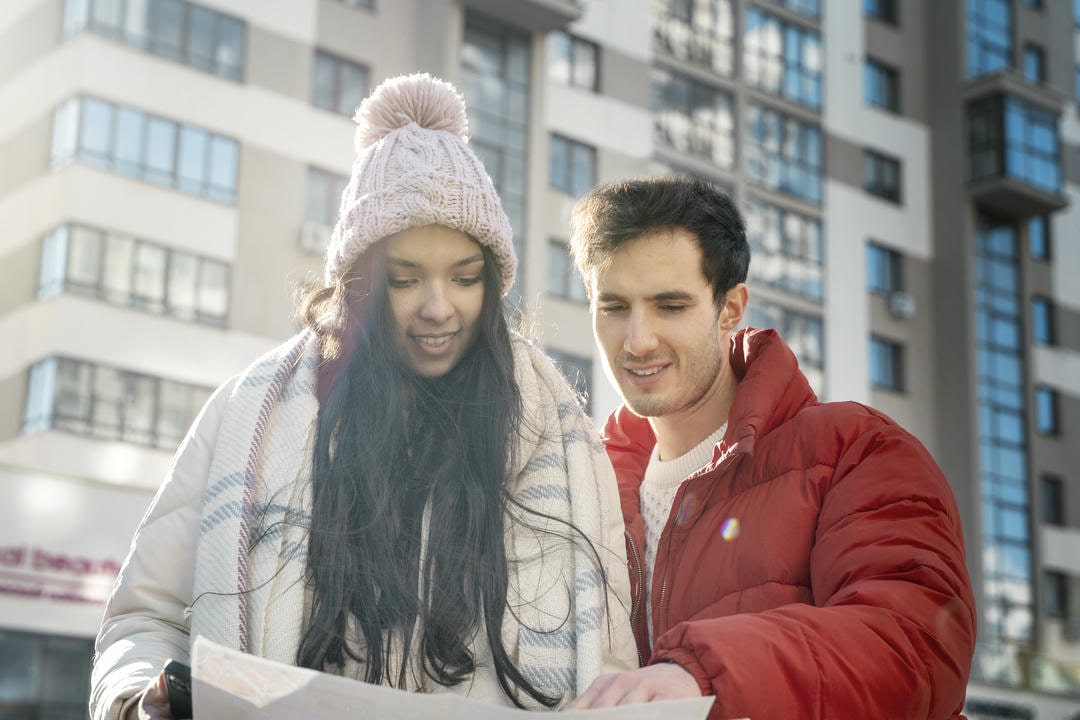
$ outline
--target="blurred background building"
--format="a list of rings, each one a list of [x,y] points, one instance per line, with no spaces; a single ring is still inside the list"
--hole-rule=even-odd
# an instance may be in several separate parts
[[[321,257],[353,157],[351,112],[370,89],[387,76],[423,69],[457,83],[467,97],[474,144],[497,184],[515,229],[522,270],[512,297],[531,315],[534,334],[588,395],[598,421],[618,402],[595,356],[584,292],[566,253],[567,219],[574,199],[598,181],[666,171],[702,175],[728,187],[745,212],[753,247],[750,324],[778,328],[823,398],[864,401],[892,415],[924,441],[944,468],[963,510],[970,568],[980,602],[980,641],[966,709],[971,718],[1080,718],[1080,0],[37,0],[3,0],[0,20],[0,718],[83,718],[92,640],[113,577],[173,451],[213,387],[296,330],[291,303],[296,283],[320,275]]]

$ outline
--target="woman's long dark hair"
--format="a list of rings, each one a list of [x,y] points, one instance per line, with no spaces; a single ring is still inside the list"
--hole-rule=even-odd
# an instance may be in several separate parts
[[[341,666],[349,659],[363,663],[366,681],[403,687],[412,649],[417,649],[422,673],[449,687],[468,679],[477,667],[470,645],[481,628],[487,636],[498,681],[508,697],[520,707],[519,690],[547,707],[559,702],[536,689],[515,667],[501,639],[509,573],[504,527],[509,498],[505,479],[521,424],[521,401],[515,379],[510,335],[499,292],[499,279],[494,256],[484,247],[484,297],[474,344],[447,376],[423,379],[408,369],[396,345],[380,248],[370,252],[342,292],[327,291],[308,298],[307,323],[317,327],[320,310],[337,303],[355,313],[338,325],[342,347],[326,346],[328,353],[346,352],[345,367],[320,411],[315,443],[312,517],[307,568],[314,592],[310,620],[298,652],[298,665],[321,670]],[[360,331],[340,332],[349,323],[359,323]],[[348,641],[351,633],[363,643],[358,647]]]

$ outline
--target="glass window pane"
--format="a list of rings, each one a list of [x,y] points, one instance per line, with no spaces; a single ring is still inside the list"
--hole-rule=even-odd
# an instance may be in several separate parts
[[[227,78],[238,81],[242,79],[242,72],[245,40],[245,24],[241,21],[232,18],[220,17],[218,27],[218,39],[215,52],[215,59],[218,74]]]
[[[124,379],[121,372],[113,368],[95,367],[93,374],[93,399],[91,411],[91,425],[90,430],[94,436],[109,439],[120,439],[125,399]]]
[[[149,40],[149,5],[152,0],[126,0],[125,38],[128,43],[139,48],[147,47]]]
[[[196,297],[199,259],[186,253],[174,252],[169,255],[166,306],[170,314],[182,319],[191,320],[196,319]]]
[[[160,118],[150,117],[147,124],[147,147],[145,156],[146,166],[146,179],[163,185],[172,185],[175,180],[175,149],[177,128],[174,123]]]
[[[156,0],[154,7],[154,20],[152,28],[152,47],[154,52],[174,60],[182,60],[182,38],[184,26],[185,5],[182,0]]]
[[[351,62],[342,61],[340,68],[340,90],[337,105],[337,111],[342,114],[352,116],[361,102],[366,96],[368,92],[368,82],[366,69]]]
[[[166,260],[167,256],[164,248],[142,243],[137,243],[134,258],[134,272],[133,299],[136,306],[142,308],[160,312],[164,310],[164,299]]]
[[[78,147],[79,120],[81,112],[81,102],[79,98],[73,98],[58,107],[54,114],[54,120],[51,150],[51,167],[56,168],[74,158]]]
[[[133,259],[135,242],[129,237],[109,235],[106,240],[103,287],[105,297],[109,302],[120,304],[126,304],[130,302],[131,296]]]
[[[56,358],[48,358],[31,367],[29,374],[26,405],[22,433],[29,434],[47,429],[52,426],[55,397],[57,362]],[[3,659],[0,659],[0,699],[4,698],[3,684],[5,679]]]
[[[210,154],[209,197],[220,202],[233,203],[235,199],[239,156],[239,147],[236,141],[216,135],[211,137],[210,144]]]
[[[91,368],[88,364],[67,360],[59,360],[57,364],[56,379],[56,396],[54,409],[55,425],[77,432],[87,432],[89,428],[89,421],[91,402],[91,386],[92,378]]]
[[[37,298],[42,299],[63,291],[65,285],[69,232],[68,226],[64,225],[55,229],[43,237],[42,244],[41,265],[39,271]]]
[[[85,98],[82,103],[81,123],[79,139],[80,157],[84,162],[99,165],[105,165],[109,156],[112,132],[113,107],[108,103],[92,98]]]
[[[96,30],[107,33],[116,33],[122,26],[123,15],[122,17],[123,4],[122,0],[95,0],[92,4],[92,22]]]
[[[193,5],[189,7],[188,20],[187,57],[189,64],[206,71],[213,71],[214,63],[216,13],[203,7]]]
[[[125,373],[125,404],[123,422],[123,439],[127,442],[142,444],[152,444],[157,396],[156,381],[152,378],[140,375]]]
[[[140,176],[143,164],[143,139],[146,116],[140,111],[122,107],[117,109],[116,122],[116,142],[114,154],[114,167],[118,172],[131,176]]]
[[[90,641],[78,639],[53,637],[46,639],[43,668],[43,676],[47,685],[43,694],[47,705],[58,704],[57,711],[67,711],[64,716],[77,709],[80,713],[79,717],[85,717],[85,700],[88,695],[92,649]],[[51,718],[57,716],[51,713],[44,713]]]
[[[198,293],[198,307],[201,316],[211,318],[220,318],[223,324],[228,310],[229,284],[229,269],[226,264],[205,259],[202,263]]]
[[[331,58],[321,53],[316,53],[314,61],[313,76],[313,104],[324,109],[336,110],[337,106],[335,99],[336,91],[336,69],[335,64]]]
[[[181,126],[179,134],[179,141],[178,164],[177,172],[179,189],[194,194],[204,194],[207,177],[208,133],[202,130],[188,126]]]
[[[66,39],[86,28],[89,20],[89,0],[65,0],[63,14],[63,37]]]
[[[189,386],[165,380],[158,383],[159,401],[159,410],[156,429],[158,445],[166,447],[176,447],[187,432],[188,426],[193,419],[192,414],[191,390]]]
[[[35,699],[39,696],[42,671],[39,647],[31,636],[12,632],[0,631],[0,701],[9,702],[25,702]]]
[[[101,233],[82,226],[73,226],[70,231],[70,237],[66,278],[69,284],[76,288],[81,288],[95,292],[99,289],[101,278],[102,246],[103,239]]]

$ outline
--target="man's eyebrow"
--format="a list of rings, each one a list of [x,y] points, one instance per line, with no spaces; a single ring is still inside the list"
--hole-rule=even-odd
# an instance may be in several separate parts
[[[658,303],[674,301],[684,301],[693,300],[693,295],[688,292],[680,290],[669,290],[650,295],[645,298],[648,302]],[[598,293],[596,300],[599,302],[608,302],[625,301],[626,297],[617,293],[608,291]]]
[[[418,262],[392,256],[387,256],[386,260],[387,264],[407,268],[418,268],[422,264]],[[482,252],[477,254],[464,258],[453,263],[453,267],[458,267],[467,266],[478,262],[482,262],[484,259]]]

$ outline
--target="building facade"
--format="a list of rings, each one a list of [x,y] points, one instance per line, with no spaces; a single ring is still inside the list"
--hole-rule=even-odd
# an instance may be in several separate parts
[[[474,145],[498,187],[514,228],[521,269],[511,297],[525,312],[529,330],[583,390],[598,423],[619,401],[595,356],[586,297],[566,251],[568,216],[576,198],[599,181],[666,172],[702,175],[726,187],[744,210],[753,251],[749,324],[779,329],[822,398],[858,400],[881,408],[915,433],[942,464],[962,507],[971,573],[980,603],[980,633],[967,710],[970,718],[1080,718],[1080,217],[1080,0],[513,0],[10,0],[0,5],[0,653],[0,716],[85,717],[87,658],[107,593],[137,524],[192,419],[215,386],[296,330],[292,309],[297,286],[320,277],[322,254],[353,157],[351,113],[370,89],[387,76],[423,70],[456,82],[467,98]]]

